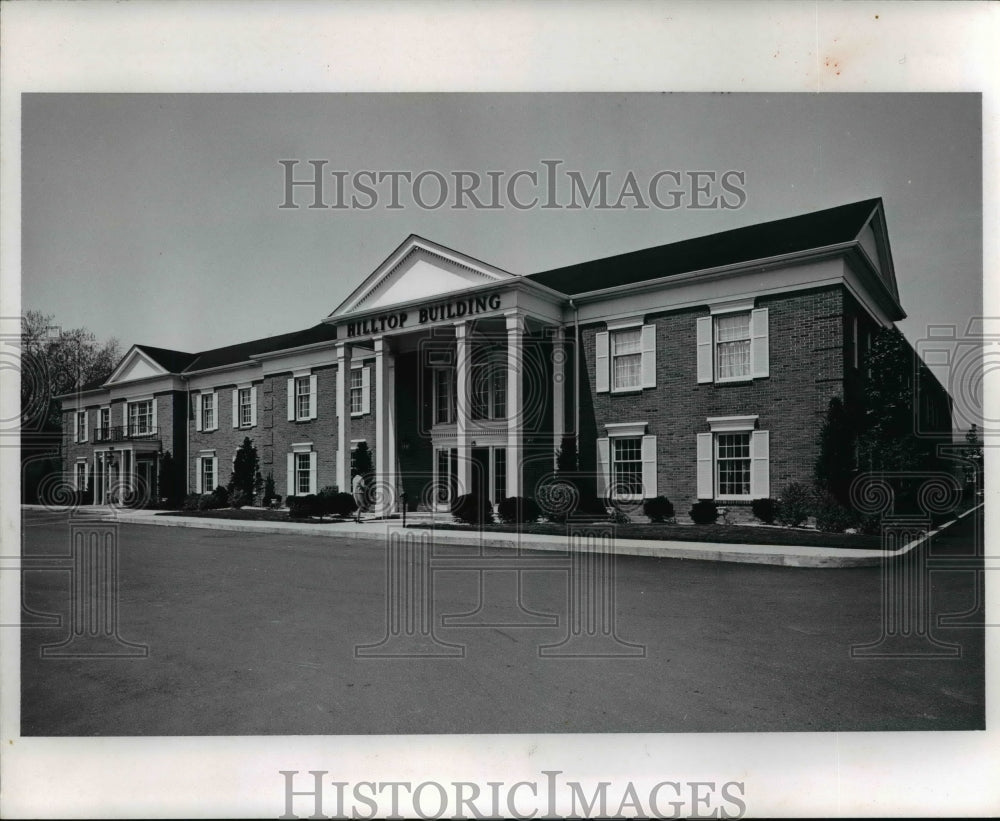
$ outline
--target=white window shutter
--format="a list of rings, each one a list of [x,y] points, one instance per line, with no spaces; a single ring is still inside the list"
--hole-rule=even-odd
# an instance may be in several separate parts
[[[250,421],[251,427],[256,427],[257,423],[257,386],[250,387]]]
[[[210,457],[212,461],[212,474],[214,483],[216,487],[220,486],[222,483],[220,479],[218,467],[218,457]],[[215,487],[209,489],[209,493],[215,490]]]
[[[232,392],[232,428],[238,428],[240,422],[239,415],[239,390],[235,388]]]
[[[750,439],[751,474],[750,476],[751,494],[753,499],[770,497],[769,474],[769,431],[752,431]]]
[[[642,325],[641,338],[641,375],[643,388],[656,388],[656,329],[654,324]]]
[[[696,331],[697,359],[697,383],[709,383],[713,381],[713,343],[712,339],[713,321],[711,316],[697,318]]]
[[[129,421],[128,416],[128,403],[127,401],[122,404],[122,426],[127,434]]]
[[[769,376],[769,343],[768,308],[758,308],[751,311],[751,359],[752,377],[761,378]]]
[[[211,430],[213,431],[218,429],[219,425],[220,409],[218,393],[214,391],[212,393],[212,403],[213,411],[212,426]]]
[[[294,474],[295,462],[295,458],[293,453],[289,453],[287,456],[287,495],[290,496],[295,495],[295,478]]]
[[[195,402],[195,414],[196,430],[200,432],[203,430],[202,403],[202,395],[199,393],[194,396]],[[201,481],[199,477],[199,486]]]
[[[318,415],[318,374],[311,374],[309,378],[310,382],[309,418],[310,419],[316,419]]]
[[[88,443],[89,439],[89,434],[90,424],[89,411],[85,409],[84,414],[84,432],[83,441]]]
[[[195,460],[195,468],[196,472],[195,481],[195,493],[200,494],[203,492],[202,486],[203,476],[203,460],[200,458]]]
[[[78,444],[79,440],[79,426],[78,421],[79,411],[73,411],[71,415],[71,422],[73,434],[73,442]]]
[[[698,499],[714,499],[713,464],[712,452],[713,448],[713,433],[698,433],[697,438],[697,447],[696,451],[697,459],[696,490]]]
[[[151,425],[154,432],[158,433],[157,412],[157,400],[155,395],[151,401]]]
[[[598,498],[602,499],[607,495],[610,482],[610,450],[608,437],[597,438],[597,455],[596,488]]]
[[[288,421],[295,421],[296,417],[295,379],[290,377],[287,381],[287,415]]]
[[[370,413],[371,409],[371,369],[369,365],[362,368],[362,414]]]
[[[656,435],[643,435],[641,445],[643,497],[647,499],[657,497],[657,468]]]
[[[318,454],[314,451],[309,453],[309,483],[310,493],[314,494],[318,492],[317,487],[317,460]]]
[[[609,387],[610,361],[609,350],[609,333],[605,331],[601,331],[596,333],[595,378],[596,392],[609,392]]]

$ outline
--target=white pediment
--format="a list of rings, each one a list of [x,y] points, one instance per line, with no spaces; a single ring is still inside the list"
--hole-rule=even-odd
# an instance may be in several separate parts
[[[164,375],[168,372],[160,366],[150,357],[138,348],[133,347],[122,360],[107,381],[111,383],[117,383]]]
[[[894,297],[898,300],[898,293],[891,253],[888,241],[888,234],[881,205],[878,205],[856,238],[856,240],[878,274]]]
[[[513,278],[512,274],[418,237],[410,237],[335,310],[332,316],[358,311],[365,311],[466,290],[470,288]]]

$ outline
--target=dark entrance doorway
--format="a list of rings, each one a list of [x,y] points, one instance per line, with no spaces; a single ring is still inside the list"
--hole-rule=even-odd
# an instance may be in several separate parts
[[[158,493],[156,485],[157,479],[156,463],[155,458],[144,458],[140,456],[136,461],[137,483],[136,489],[140,498],[147,503],[156,501],[158,497]]]
[[[489,458],[490,453],[488,448],[481,448],[477,447],[471,449],[470,481],[470,491],[481,503],[489,501],[490,487]]]

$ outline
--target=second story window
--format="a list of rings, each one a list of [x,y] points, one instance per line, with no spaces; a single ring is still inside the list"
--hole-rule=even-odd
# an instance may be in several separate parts
[[[480,420],[506,418],[506,359],[503,351],[493,351],[483,348],[474,350],[470,366],[471,417]]]
[[[612,374],[612,389],[616,391],[641,388],[641,328],[633,328],[614,332],[611,336]]]
[[[85,442],[87,439],[87,415],[86,411],[78,411],[76,414],[76,442]]]
[[[129,436],[135,436],[147,435],[152,433],[152,400],[129,402]]]
[[[295,378],[295,388],[296,418],[300,420],[308,419],[310,415],[310,403],[311,401],[310,378],[307,376]]]
[[[750,327],[750,312],[718,315],[715,319],[716,378],[720,380],[727,379],[745,379],[751,377],[750,348],[751,344]]]
[[[216,429],[215,418],[216,414],[215,397],[214,393],[201,395],[201,419],[202,429],[207,431]]]
[[[243,388],[238,390],[238,403],[239,427],[248,427],[252,426],[252,411],[251,388]]]

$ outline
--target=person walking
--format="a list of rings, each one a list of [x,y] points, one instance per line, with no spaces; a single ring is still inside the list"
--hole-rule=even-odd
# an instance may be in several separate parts
[[[359,473],[355,473],[352,482],[352,492],[356,506],[356,520],[359,524],[361,520],[361,511],[365,504],[365,484],[364,477]]]

